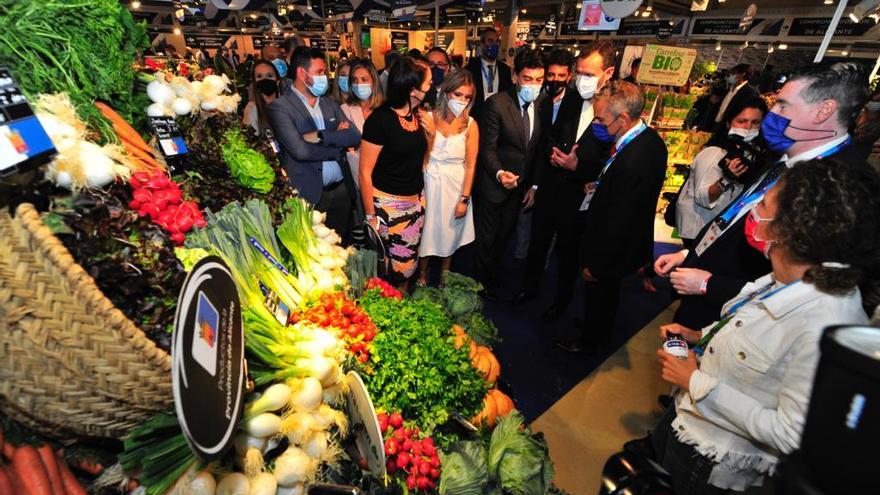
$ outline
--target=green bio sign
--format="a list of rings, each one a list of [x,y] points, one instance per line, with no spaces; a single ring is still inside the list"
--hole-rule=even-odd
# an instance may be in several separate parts
[[[696,50],[688,48],[674,47],[650,44],[645,46],[642,58],[642,69],[638,75],[638,82],[649,84],[676,86],[681,86],[686,83],[696,58]]]

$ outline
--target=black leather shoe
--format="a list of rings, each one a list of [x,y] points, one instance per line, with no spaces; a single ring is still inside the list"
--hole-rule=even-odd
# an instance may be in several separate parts
[[[510,298],[507,302],[513,305],[520,305],[525,304],[536,299],[537,296],[534,292],[523,291]]]
[[[556,321],[565,313],[566,307],[555,304],[553,304],[545,310],[540,316],[543,321],[551,322]]]
[[[490,302],[498,302],[500,299],[499,295],[495,291],[491,289],[484,289],[480,291],[479,290],[478,295],[484,300]]]

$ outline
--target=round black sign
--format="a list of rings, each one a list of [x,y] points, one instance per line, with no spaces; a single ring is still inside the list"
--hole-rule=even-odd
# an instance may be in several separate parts
[[[188,275],[179,297],[173,336],[172,360],[173,390],[177,416],[189,445],[203,459],[208,461],[223,455],[231,445],[242,408],[244,373],[244,356],[241,309],[235,282],[229,270],[220,257],[210,256],[199,261]]]

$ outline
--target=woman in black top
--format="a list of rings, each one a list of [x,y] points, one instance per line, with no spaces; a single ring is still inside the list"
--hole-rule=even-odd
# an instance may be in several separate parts
[[[416,270],[419,241],[424,220],[423,190],[423,165],[428,147],[429,133],[433,129],[425,130],[420,123],[418,109],[430,87],[432,74],[426,65],[405,56],[392,66],[388,78],[385,104],[372,113],[365,122],[362,137],[359,176],[360,187],[367,222],[377,230],[384,241],[390,262],[388,275],[391,281],[406,288],[408,280]]]

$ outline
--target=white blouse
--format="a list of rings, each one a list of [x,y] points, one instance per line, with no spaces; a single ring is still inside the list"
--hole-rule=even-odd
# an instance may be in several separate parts
[[[737,182],[730,188],[726,190],[714,201],[709,200],[708,188],[724,175],[718,164],[726,154],[725,150],[716,146],[709,146],[700,151],[694,160],[688,178],[681,188],[676,205],[676,224],[681,237],[687,239],[694,239],[703,227],[740,194],[743,189],[743,185]]]

